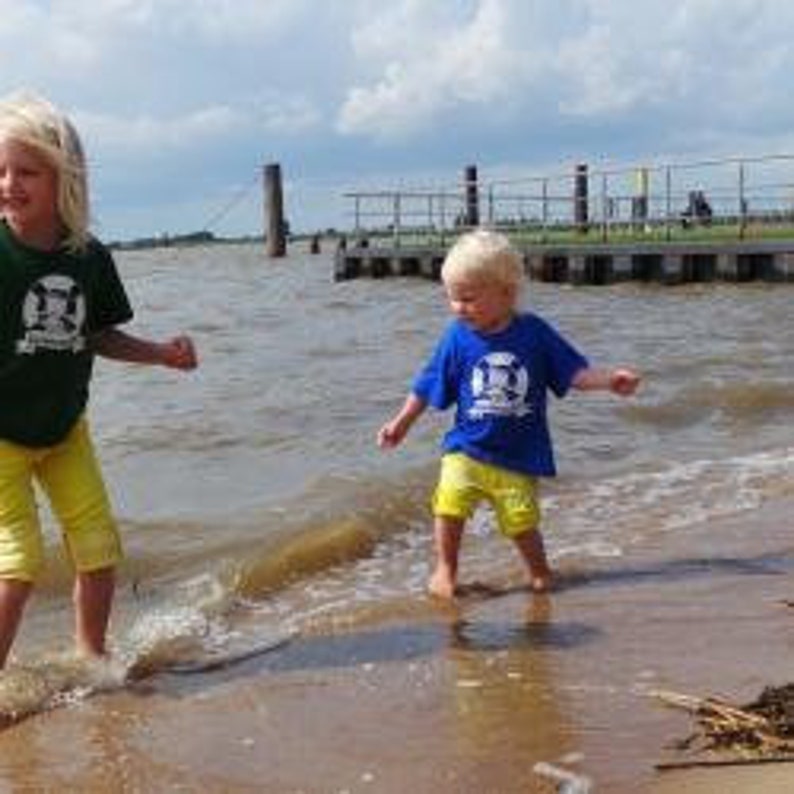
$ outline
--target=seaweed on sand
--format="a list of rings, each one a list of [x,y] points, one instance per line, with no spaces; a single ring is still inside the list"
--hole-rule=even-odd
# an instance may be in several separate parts
[[[700,754],[696,759],[657,764],[657,768],[740,763],[760,763],[794,761],[794,683],[777,687],[766,687],[755,701],[744,705],[736,705],[720,698],[710,697],[703,698],[667,691],[657,691],[652,694],[667,705],[685,709],[695,717],[698,727],[692,734],[675,743],[675,749]]]

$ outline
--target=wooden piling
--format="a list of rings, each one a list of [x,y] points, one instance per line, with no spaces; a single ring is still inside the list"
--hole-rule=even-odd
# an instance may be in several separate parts
[[[475,227],[479,225],[479,217],[480,219],[479,206],[478,179],[476,165],[470,165],[466,167],[464,174],[465,194],[465,224],[470,227]]]
[[[281,171],[279,163],[266,164],[263,171],[265,205],[266,211],[265,228],[267,253],[271,258],[282,257],[286,254],[286,225],[283,212],[283,197]]]

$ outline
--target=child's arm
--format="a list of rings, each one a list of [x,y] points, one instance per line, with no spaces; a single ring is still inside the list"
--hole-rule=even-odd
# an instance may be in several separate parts
[[[426,409],[426,403],[412,392],[407,398],[400,411],[379,430],[377,437],[377,443],[382,448],[393,448],[400,444],[414,423]]]
[[[588,367],[578,371],[572,381],[572,387],[582,391],[605,390],[623,396],[629,396],[635,392],[641,380],[641,376],[630,368],[600,368]]]
[[[116,328],[109,328],[92,336],[90,342],[92,350],[99,355],[108,358],[122,361],[145,364],[154,364],[184,370],[194,369],[198,363],[196,352],[192,340],[187,336],[181,335],[163,343],[159,343],[131,335]]]

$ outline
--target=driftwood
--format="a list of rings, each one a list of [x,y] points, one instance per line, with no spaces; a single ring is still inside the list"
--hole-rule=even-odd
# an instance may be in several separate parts
[[[682,768],[689,766],[706,766],[794,761],[794,683],[779,687],[766,687],[756,701],[742,706],[737,706],[719,698],[711,697],[702,698],[668,691],[657,691],[652,694],[667,705],[685,709],[695,716],[699,727],[695,732],[675,744],[676,749],[690,752],[709,753],[708,757],[657,764],[658,769]],[[725,752],[732,752],[732,756],[725,757]]]

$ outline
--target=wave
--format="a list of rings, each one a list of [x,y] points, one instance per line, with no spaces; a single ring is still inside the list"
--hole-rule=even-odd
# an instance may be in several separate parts
[[[422,587],[431,533],[427,501],[432,480],[425,465],[396,473],[391,480],[347,481],[335,477],[316,483],[287,506],[261,511],[233,521],[224,515],[203,521],[124,522],[123,531],[128,556],[120,570],[120,592],[138,602],[166,595],[190,582],[211,580],[222,598],[248,602],[267,602],[289,588],[329,587],[337,571],[356,563],[365,572],[354,588],[375,593],[389,575],[403,589],[406,582]],[[601,477],[589,477],[572,485],[566,476],[542,484],[543,523],[553,528],[557,556],[619,557],[627,540],[678,529],[754,509],[763,501],[794,497],[794,447],[784,447],[721,459],[665,460]],[[71,588],[71,571],[59,551],[53,550],[39,591],[44,599],[63,598]],[[468,534],[485,542],[494,531],[494,517],[485,506],[474,517]]]
[[[127,671],[124,664],[116,660],[93,660],[61,654],[43,655],[33,663],[13,665],[0,673],[0,728],[6,728],[29,716],[59,707],[77,703],[95,693],[117,690],[124,686],[127,680]]]
[[[555,554],[560,557],[598,551],[598,556],[619,556],[629,544],[672,531],[685,532],[690,528],[753,511],[767,502],[786,502],[794,497],[794,446],[775,449],[718,460],[706,458],[689,461],[674,461],[649,470],[637,470],[591,482],[575,492],[561,488],[555,489],[546,499],[546,510],[554,516],[558,538]]]
[[[210,606],[217,613],[240,608],[271,627],[323,630],[374,614],[409,608],[404,601],[423,595],[431,552],[430,520],[426,506],[427,478],[408,475],[401,485],[378,486],[356,501],[349,492],[337,516],[321,515],[292,525],[266,543],[248,538],[225,548],[222,560],[215,552],[206,558],[204,572],[178,586],[188,591],[181,603]],[[543,492],[544,525],[550,527],[550,554],[559,563],[572,556],[579,560],[619,559],[633,543],[645,541],[669,531],[686,532],[689,528],[756,510],[761,503],[794,499],[794,448],[785,448],[720,460],[705,459],[667,463],[654,469],[629,471],[572,487],[566,483],[547,484]],[[502,588],[514,582],[510,544],[492,542],[495,529],[492,511],[483,507],[475,515],[465,544],[466,577],[491,582]]]
[[[715,422],[723,421],[733,424],[767,424],[779,417],[790,415],[794,407],[794,389],[789,381],[762,381],[758,382],[700,383],[683,388],[672,398],[656,404],[633,404],[622,409],[622,414],[630,420],[666,429],[686,428],[713,417]]]

